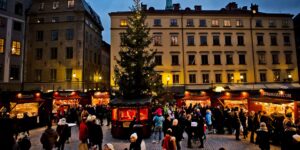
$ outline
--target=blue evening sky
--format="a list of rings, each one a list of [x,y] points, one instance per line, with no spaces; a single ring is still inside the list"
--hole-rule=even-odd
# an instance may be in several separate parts
[[[238,7],[246,6],[250,8],[251,3],[259,5],[259,11],[263,12],[276,13],[287,13],[291,14],[296,15],[300,12],[300,0],[173,0],[173,3],[180,3],[181,8],[189,7],[193,9],[195,5],[202,5],[202,10],[218,10],[225,7],[229,2],[235,1],[238,5]],[[110,18],[108,13],[112,12],[121,11],[130,11],[129,7],[133,6],[133,0],[86,0],[92,7],[100,16],[104,29],[103,34],[102,32],[103,37],[106,42],[110,43]],[[147,5],[149,9],[152,5],[155,9],[165,9],[166,0],[141,0],[142,3]]]

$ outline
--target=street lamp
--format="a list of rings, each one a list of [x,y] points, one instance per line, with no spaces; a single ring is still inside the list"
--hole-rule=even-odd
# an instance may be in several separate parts
[[[99,88],[101,91],[101,84],[102,76],[101,75],[98,77],[99,81]]]

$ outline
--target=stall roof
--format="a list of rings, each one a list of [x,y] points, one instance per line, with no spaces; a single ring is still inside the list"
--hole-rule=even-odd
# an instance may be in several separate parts
[[[181,99],[182,100],[207,100],[211,98],[208,96],[196,96],[190,95],[192,96],[186,96]]]
[[[186,90],[207,90],[211,88],[211,85],[186,85]]]
[[[61,100],[70,99],[79,99],[83,98],[77,95],[73,95],[71,96],[53,96],[53,99]]]
[[[277,98],[263,97],[259,97],[261,98],[251,98],[251,101],[263,102],[272,103],[279,104],[288,103],[295,102],[292,100],[283,99]]]
[[[35,98],[33,99],[15,99],[11,100],[11,102],[20,103],[36,102],[44,102],[45,100],[41,98]]]
[[[110,103],[111,106],[137,106],[146,105],[150,105],[152,98],[147,97],[149,98],[133,99],[127,100],[120,98],[116,98],[111,100]]]

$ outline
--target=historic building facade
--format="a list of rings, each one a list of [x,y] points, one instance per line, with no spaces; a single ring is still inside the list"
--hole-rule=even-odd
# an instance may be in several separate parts
[[[0,0],[0,90],[20,90],[22,80],[23,76],[22,71],[23,73],[23,65],[24,49],[25,45],[24,41],[25,31],[25,11],[30,5],[31,0]]]
[[[161,74],[162,82],[168,87],[182,87],[186,90],[198,90],[209,89],[220,85],[224,87],[246,89],[275,88],[291,85],[298,80],[298,71],[294,36],[292,15],[288,14],[273,14],[260,12],[257,5],[252,5],[250,9],[246,7],[238,8],[236,3],[229,3],[226,7],[219,10],[202,10],[200,5],[193,8],[180,9],[180,4],[174,4],[172,9],[158,10],[152,7],[148,9],[146,5],[142,6],[147,15],[147,24],[153,37],[153,43],[149,48],[156,49],[157,53],[155,60],[158,66],[155,69]],[[120,38],[127,26],[127,18],[132,12],[110,12],[111,22],[111,85],[115,86],[113,67],[116,65],[115,57],[118,57],[121,42]]]
[[[34,0],[28,14],[28,26],[26,34],[27,38],[26,43],[27,48],[25,58],[25,88],[30,89],[38,89],[47,90],[51,89],[56,90],[65,90],[69,89],[82,90],[93,90],[101,88],[101,79],[109,78],[109,74],[103,74],[103,70],[101,70],[102,56],[110,50],[102,50],[102,33],[103,29],[100,18],[94,10],[83,0]]]

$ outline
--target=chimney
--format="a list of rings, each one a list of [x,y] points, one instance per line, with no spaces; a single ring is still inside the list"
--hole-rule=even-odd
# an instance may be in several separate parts
[[[172,10],[173,8],[172,4],[172,0],[166,0],[166,5],[165,9],[168,10]]]
[[[253,14],[258,13],[258,5],[256,4],[251,4],[251,10]]]
[[[147,5],[145,4],[141,4],[141,9],[144,11],[148,10],[147,9]]]
[[[173,7],[175,11],[179,11],[180,9],[180,4],[178,3],[174,4],[173,3]]]
[[[200,5],[196,5],[195,6],[194,5],[195,11],[201,11],[202,10],[202,6]]]
[[[228,4],[227,4],[225,8],[227,9],[225,10],[234,10],[238,8],[238,4],[237,6],[236,2],[232,2]]]

